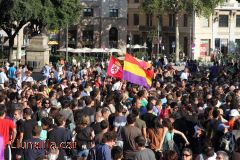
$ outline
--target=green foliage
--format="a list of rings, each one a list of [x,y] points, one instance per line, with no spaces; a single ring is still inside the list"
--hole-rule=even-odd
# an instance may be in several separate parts
[[[41,32],[46,31],[46,29],[58,29],[66,27],[67,24],[72,25],[70,24],[78,23],[80,19],[80,13],[81,9],[79,0],[0,0],[0,28],[4,30],[7,33],[9,41],[10,53],[12,52],[12,48],[14,44],[14,39],[18,33],[21,28],[25,25],[30,22],[30,27],[32,32],[37,33],[37,34]]]

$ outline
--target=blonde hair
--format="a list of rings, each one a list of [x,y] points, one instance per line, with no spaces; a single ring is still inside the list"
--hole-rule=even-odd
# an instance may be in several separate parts
[[[90,123],[90,119],[88,115],[83,115],[80,120],[80,123],[78,124],[83,125],[89,125]]]

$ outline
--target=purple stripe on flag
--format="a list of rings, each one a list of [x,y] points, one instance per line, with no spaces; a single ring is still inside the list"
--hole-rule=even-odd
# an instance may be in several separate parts
[[[126,80],[132,83],[137,84],[141,86],[143,86],[147,88],[149,90],[151,86],[148,85],[146,78],[139,76],[136,75],[130,72],[124,70],[123,73],[123,80]]]

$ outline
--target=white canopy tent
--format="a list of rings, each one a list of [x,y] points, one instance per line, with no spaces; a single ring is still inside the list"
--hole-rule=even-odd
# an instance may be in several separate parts
[[[75,49],[69,47],[67,48],[63,48],[56,51],[63,52],[67,52],[65,51],[71,52]]]
[[[107,51],[110,53],[118,53],[122,52],[120,49],[112,48]]]

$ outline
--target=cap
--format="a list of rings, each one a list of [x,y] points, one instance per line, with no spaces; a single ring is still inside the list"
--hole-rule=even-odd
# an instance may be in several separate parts
[[[217,130],[223,132],[224,132],[225,128],[229,128],[229,126],[228,126],[223,123],[221,123],[220,125],[219,123]]]
[[[230,112],[229,116],[234,117],[239,116],[239,113],[237,109],[232,109]]]

